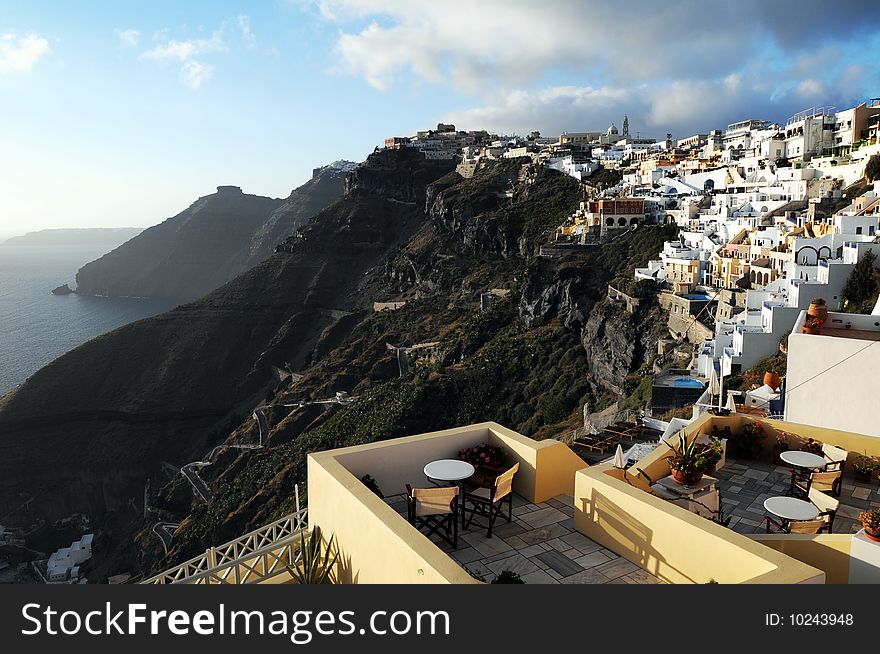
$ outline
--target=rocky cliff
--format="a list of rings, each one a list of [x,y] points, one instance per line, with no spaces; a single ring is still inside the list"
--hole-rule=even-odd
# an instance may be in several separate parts
[[[342,197],[346,174],[356,167],[354,163],[340,160],[328,165],[315,169],[311,179],[301,186],[293,190],[290,195],[268,218],[252,237],[242,269],[247,269],[260,262],[272,254],[276,246],[292,235],[312,217]]]
[[[366,272],[375,269],[422,225],[425,183],[448,172],[450,165],[427,162],[414,152],[380,164],[384,186],[400,185],[418,204],[395,203],[360,187],[354,171],[352,189],[345,198],[317,215],[269,259],[203,298],[156,317],[133,323],[89,342],[54,361],[0,401],[0,515],[17,509],[28,496],[31,515],[53,519],[75,510],[99,517],[122,510],[132,498],[141,498],[145,481],[165,461],[178,465],[203,457],[206,450],[238,425],[277,380],[275,369],[303,365],[324,330],[342,315],[360,308],[362,299],[357,290]],[[375,178],[371,159],[358,169]]]
[[[238,186],[220,186],[216,193],[200,198],[183,212],[149,229],[95,261],[84,266],[77,274],[77,292],[92,295],[137,297],[168,297],[184,300],[199,297],[219,287],[267,258],[277,246],[315,215],[342,196],[344,179],[352,164],[342,161],[315,170],[312,179],[293,191],[285,201],[243,193]]]

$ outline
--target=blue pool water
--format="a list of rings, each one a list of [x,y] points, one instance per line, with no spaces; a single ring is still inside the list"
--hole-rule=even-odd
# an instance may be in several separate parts
[[[683,388],[703,388],[703,383],[697,379],[692,378],[688,377],[679,377],[673,379],[673,386]]]

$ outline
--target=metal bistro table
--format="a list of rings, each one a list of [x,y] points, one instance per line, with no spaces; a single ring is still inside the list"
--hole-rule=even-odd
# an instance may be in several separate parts
[[[463,495],[459,482],[466,480],[475,474],[475,467],[471,464],[464,461],[453,459],[443,459],[429,462],[424,468],[424,473],[428,480],[434,482],[445,482],[451,486],[459,486],[458,502],[463,504]]]
[[[785,496],[769,497],[764,502],[764,507],[766,511],[782,519],[786,522],[815,520],[819,515],[819,509],[809,502],[795,498]]]
[[[825,469],[827,462],[824,457],[808,452],[793,450],[783,451],[779,456],[781,460],[796,468],[807,469]]]

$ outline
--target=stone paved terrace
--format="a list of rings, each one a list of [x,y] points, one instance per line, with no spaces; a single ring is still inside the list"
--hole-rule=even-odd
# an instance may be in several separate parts
[[[468,571],[482,576],[487,582],[503,570],[511,570],[520,574],[526,583],[551,584],[559,583],[582,584],[624,583],[631,584],[657,584],[663,582],[633,563],[596,543],[573,529],[573,497],[563,495],[540,504],[532,504],[515,494],[513,502],[514,521],[510,523],[500,519],[496,522],[492,538],[486,538],[486,528],[477,524],[481,517],[477,516],[466,531],[459,531],[459,546],[456,550],[436,536],[431,539]],[[406,497],[402,494],[384,498],[402,516],[406,517]]]
[[[719,479],[719,486],[725,515],[731,516],[729,527],[740,533],[765,533],[765,510],[762,502],[769,497],[788,494],[790,486],[790,468],[786,466],[776,466],[765,460],[736,460],[728,458],[724,467],[712,475]],[[850,472],[844,472],[839,508],[833,524],[833,533],[854,533],[862,529],[857,515],[868,507],[880,507],[880,492],[876,481],[870,484],[855,481]]]

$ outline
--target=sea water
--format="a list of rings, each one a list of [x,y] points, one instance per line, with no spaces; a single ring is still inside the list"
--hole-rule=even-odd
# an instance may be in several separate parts
[[[74,294],[63,296],[52,295],[51,290],[65,283],[74,288],[76,271],[85,264],[100,257],[106,250],[102,247],[72,246],[0,246],[0,397],[24,381],[36,371],[62,354],[97,336],[134,321],[161,313],[175,306],[180,302],[166,299],[127,299],[81,296]]]

